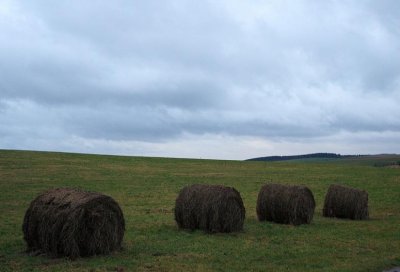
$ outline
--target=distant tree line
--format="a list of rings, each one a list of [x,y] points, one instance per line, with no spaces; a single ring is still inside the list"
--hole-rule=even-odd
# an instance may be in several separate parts
[[[381,167],[396,166],[400,166],[400,161],[384,161],[380,162],[375,162],[374,165],[376,167]]]
[[[327,159],[325,158],[331,159],[335,159],[353,156],[354,155],[343,155],[332,153],[315,153],[311,154],[298,155],[284,156],[273,156],[261,157],[249,159],[246,161],[283,161],[287,160],[306,159],[314,158],[323,159]]]

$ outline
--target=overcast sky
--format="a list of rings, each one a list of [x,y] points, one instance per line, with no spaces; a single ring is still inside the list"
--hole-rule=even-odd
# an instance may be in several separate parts
[[[328,152],[347,154],[400,153],[400,0],[312,1],[243,1],[239,0],[213,1],[104,1],[32,1],[0,0],[0,148],[134,155],[224,159],[243,159],[260,156]]]

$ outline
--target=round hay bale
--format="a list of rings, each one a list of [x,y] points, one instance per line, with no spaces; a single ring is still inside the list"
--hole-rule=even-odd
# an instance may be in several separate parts
[[[192,230],[196,229],[200,229],[210,233],[221,232],[234,232],[243,230],[243,225],[245,217],[245,208],[239,192],[235,189],[231,187],[227,187],[220,185],[209,185],[195,184],[183,188],[180,192],[176,200],[175,211],[175,219],[179,228]]]
[[[27,244],[27,252],[33,252],[44,253],[52,257],[68,257],[72,259],[88,256],[102,254],[107,254],[112,251],[120,249],[125,229],[125,223],[122,211],[117,203],[110,197],[99,193],[91,192],[68,188],[59,188],[46,191],[33,200],[30,205],[25,214],[22,228],[25,240]]]
[[[270,221],[282,224],[293,224],[291,225],[309,224],[312,220],[315,207],[315,201],[312,193],[310,189],[304,186],[275,184],[266,184],[259,191],[256,210],[259,221]]]
[[[331,217],[344,218],[356,220],[361,220],[369,218],[368,204],[368,194],[366,191],[340,185],[334,184],[329,186],[329,188],[325,197],[323,212],[323,217]]]

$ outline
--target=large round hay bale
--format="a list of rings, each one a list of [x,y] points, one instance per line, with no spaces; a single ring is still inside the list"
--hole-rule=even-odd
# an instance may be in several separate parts
[[[304,186],[275,184],[266,184],[259,191],[256,210],[259,221],[270,221],[282,224],[291,224],[293,225],[308,224],[312,221],[315,207],[315,201],[312,193],[310,189]]]
[[[368,194],[366,191],[340,185],[334,184],[329,186],[329,188],[325,197],[323,212],[323,216],[327,217],[331,217],[344,218],[358,220],[368,219],[369,215],[368,206]]]
[[[23,225],[23,230],[24,238],[27,244],[28,252],[37,252],[44,253],[53,257],[68,257],[72,259],[79,257],[110,253],[110,252],[121,248],[121,243],[124,235],[125,225],[123,214],[118,204],[110,197],[99,193],[91,192],[68,188],[59,188],[46,191],[33,200],[25,214]]]
[[[199,229],[212,233],[219,232],[233,232],[243,230],[243,225],[245,217],[245,208],[239,192],[235,189],[231,187],[227,187],[220,185],[207,185],[195,184],[183,188],[180,192],[176,200],[175,211],[175,219],[179,228],[192,230]]]

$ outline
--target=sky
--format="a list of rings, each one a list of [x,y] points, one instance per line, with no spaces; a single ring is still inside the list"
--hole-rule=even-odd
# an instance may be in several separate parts
[[[321,152],[356,154],[400,153],[400,0],[301,1],[270,0],[172,1],[74,1],[34,1],[0,0],[0,148],[144,156],[222,159],[238,160],[271,155],[290,155]]]

